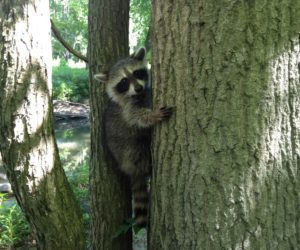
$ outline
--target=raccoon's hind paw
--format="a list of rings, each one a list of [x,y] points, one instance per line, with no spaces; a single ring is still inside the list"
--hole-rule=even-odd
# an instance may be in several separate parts
[[[161,119],[164,120],[168,119],[173,113],[175,108],[173,107],[162,107],[158,110],[160,111]]]

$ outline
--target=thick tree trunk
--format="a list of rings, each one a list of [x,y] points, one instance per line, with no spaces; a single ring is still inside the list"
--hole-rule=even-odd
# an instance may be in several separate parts
[[[56,144],[53,134],[53,121],[51,98],[51,58],[50,27],[48,1],[41,0],[21,1],[1,0],[0,5],[0,146],[1,154],[7,174],[17,200],[36,235],[39,249],[84,249],[84,235],[81,214],[60,163]]]
[[[101,137],[102,129],[102,116],[107,100],[104,85],[94,81],[93,75],[106,69],[114,63],[120,58],[128,55],[128,34],[129,12],[129,0],[89,0],[89,54],[90,76],[91,129],[91,168],[90,175],[92,216],[91,214],[92,226],[92,249],[115,250],[123,250],[132,249],[131,241],[132,235],[131,231],[116,238],[112,239],[126,219],[131,218],[131,196],[130,187],[127,179],[116,174],[113,170],[111,159],[108,159],[106,150],[102,145]]]
[[[214,1],[208,0],[174,1],[170,0],[162,1],[153,0],[153,34],[152,38],[153,58],[152,64],[155,106],[172,105],[176,106],[176,113],[169,123],[165,123],[155,129],[153,152],[154,167],[152,181],[152,196],[150,238],[151,249],[298,249],[300,245],[300,223],[299,219],[300,199],[300,63],[299,33],[300,0],[266,1]]]

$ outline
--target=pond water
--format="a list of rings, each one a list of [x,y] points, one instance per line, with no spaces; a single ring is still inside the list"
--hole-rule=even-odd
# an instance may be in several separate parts
[[[69,168],[73,165],[75,166],[84,162],[88,160],[90,148],[90,123],[85,118],[81,120],[75,120],[59,121],[55,123],[55,131],[56,139],[59,150],[61,160],[64,168]]]

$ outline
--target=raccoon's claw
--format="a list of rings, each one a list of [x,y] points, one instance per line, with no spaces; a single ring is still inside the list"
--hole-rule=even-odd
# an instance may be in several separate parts
[[[161,107],[160,109],[161,117],[163,120],[166,119],[168,119],[172,114],[174,110],[174,107]]]

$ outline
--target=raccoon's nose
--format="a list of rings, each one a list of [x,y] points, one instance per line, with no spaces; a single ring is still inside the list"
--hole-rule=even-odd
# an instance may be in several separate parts
[[[143,86],[139,85],[137,85],[134,87],[135,91],[135,92],[139,93],[143,90]]]

